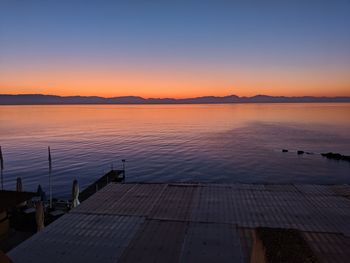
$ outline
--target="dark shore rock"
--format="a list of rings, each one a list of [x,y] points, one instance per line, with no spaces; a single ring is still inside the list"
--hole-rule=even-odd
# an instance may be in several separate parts
[[[304,154],[304,151],[299,150],[298,149],[297,154],[300,155]]]
[[[288,152],[288,150],[286,149],[282,149],[282,152]]]
[[[342,155],[338,153],[328,152],[330,153],[321,153],[322,156],[327,158],[328,159],[338,160],[342,160],[350,162],[350,156]]]

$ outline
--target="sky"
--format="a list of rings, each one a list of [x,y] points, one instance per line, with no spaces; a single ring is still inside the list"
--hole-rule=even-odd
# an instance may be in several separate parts
[[[251,96],[259,94],[290,96],[350,96],[350,0],[346,0],[236,1],[215,0],[209,1],[156,1],[151,0],[109,1],[70,1],[0,0],[0,94],[22,94],[91,95],[110,97],[134,95],[146,97],[173,97],[177,98],[212,95],[219,96],[234,94],[241,96]]]

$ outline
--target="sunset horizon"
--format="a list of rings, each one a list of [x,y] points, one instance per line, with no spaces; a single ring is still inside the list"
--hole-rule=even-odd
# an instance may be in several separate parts
[[[325,84],[319,85],[312,83],[309,80],[299,85],[293,85],[289,86],[280,84],[268,85],[263,85],[256,87],[247,85],[235,88],[234,85],[218,86],[209,82],[202,86],[198,85],[177,85],[172,83],[162,86],[158,84],[154,87],[150,85],[145,87],[135,85],[119,86],[107,86],[107,88],[98,84],[92,84],[77,86],[72,85],[62,86],[58,85],[54,87],[50,86],[33,85],[29,86],[10,86],[4,85],[0,86],[0,94],[40,94],[66,96],[100,96],[104,97],[125,96],[157,97],[162,98],[171,97],[176,98],[180,98],[204,96],[225,96],[229,95],[246,96],[264,95],[275,96],[329,96],[333,97],[338,96],[350,96],[350,82],[331,85],[328,79]],[[86,73],[87,81],[95,82],[94,79],[89,79],[89,73]],[[58,79],[53,82],[60,82]],[[0,85],[2,81],[0,78]]]
[[[350,35],[348,31],[350,20],[346,11],[350,4],[340,1],[335,4],[324,0],[319,3],[246,3],[242,2],[214,4],[207,2],[195,3],[127,3],[108,1],[103,4],[72,2],[28,2],[24,3],[0,2],[0,93],[12,94],[19,93],[53,94],[63,96],[96,96],[111,97],[116,96],[169,97],[180,98],[200,96],[235,94],[241,96],[253,96],[257,94],[267,94],[273,96],[350,96]]]
[[[298,98],[307,97],[313,97],[318,98],[327,97],[331,98],[342,97],[349,97],[350,99],[350,94],[330,95],[297,95],[299,94],[293,95],[274,95],[262,93],[258,93],[250,95],[242,95],[234,93],[220,94],[197,94],[186,96],[142,96],[138,94],[131,94],[125,93],[127,94],[105,96],[103,95],[93,94],[89,95],[89,94],[85,95],[72,93],[67,95],[63,94],[43,93],[0,93],[0,95],[23,96],[23,95],[32,96],[38,95],[39,96],[47,96],[70,97],[96,97],[105,98],[132,97],[138,97],[146,99],[190,99],[194,98],[213,97],[221,98],[235,96],[239,98],[250,98],[259,96],[274,97]]]
[[[349,262],[350,226],[350,0],[131,0],[0,0],[0,262],[17,263],[74,263],[78,262],[97,263],[226,263],[318,263]]]

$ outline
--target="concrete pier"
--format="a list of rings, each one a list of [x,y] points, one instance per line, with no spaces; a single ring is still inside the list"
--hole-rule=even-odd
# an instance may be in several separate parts
[[[9,257],[15,262],[87,262],[252,262],[252,255],[264,257],[264,245],[264,240],[268,240],[275,236],[283,237],[284,233],[293,233],[285,240],[302,240],[302,251],[306,251],[309,258],[305,262],[348,262],[350,257],[350,185],[269,185],[247,184],[188,184],[184,183],[160,184],[124,183],[124,184],[110,183],[81,204],[37,234],[8,253]],[[261,242],[256,239],[256,233],[270,234],[269,229],[273,229],[271,237],[263,238]],[[263,231],[257,232],[261,227]]]

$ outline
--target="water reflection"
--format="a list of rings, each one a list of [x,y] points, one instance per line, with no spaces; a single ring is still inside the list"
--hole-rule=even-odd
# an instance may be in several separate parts
[[[77,105],[51,106],[0,106],[0,133],[6,165],[5,176],[5,188],[14,187],[16,177],[21,175],[25,189],[34,190],[39,182],[45,187],[48,182],[46,149],[49,144],[52,150],[53,160],[54,192],[59,195],[69,195],[72,179],[77,178],[83,187],[108,170],[112,163],[116,166],[121,164],[120,159],[127,159],[128,181],[189,181],[222,182],[269,182],[350,183],[349,164],[324,159],[317,155],[299,156],[291,152],[286,154],[280,153],[282,148],[294,150],[300,149],[314,152],[335,151],[350,155],[350,123],[348,119],[350,115],[350,104],[235,104],[231,105]]]

